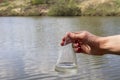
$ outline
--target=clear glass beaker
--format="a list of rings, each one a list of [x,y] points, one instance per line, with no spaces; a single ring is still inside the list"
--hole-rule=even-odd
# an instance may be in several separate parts
[[[59,55],[57,62],[55,66],[55,70],[59,72],[69,73],[73,72],[71,73],[76,73],[77,71],[77,63],[76,54],[74,52],[71,44],[68,44],[68,45],[61,47],[60,48],[59,52],[60,50]]]

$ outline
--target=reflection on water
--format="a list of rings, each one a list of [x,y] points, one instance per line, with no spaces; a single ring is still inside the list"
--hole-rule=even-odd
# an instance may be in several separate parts
[[[59,43],[60,43],[61,38],[66,32],[70,31],[74,31],[87,30],[95,34],[104,36],[109,35],[120,34],[120,22],[119,24],[120,18],[118,17],[1,17],[0,20],[0,80],[8,80],[12,79],[17,80],[56,80],[104,80],[120,80],[120,65],[119,60],[120,62],[120,57],[116,55],[95,56],[93,56],[82,54],[77,54],[78,63],[79,69],[78,73],[73,75],[63,75],[58,73],[54,71],[54,66],[57,60],[60,47]]]

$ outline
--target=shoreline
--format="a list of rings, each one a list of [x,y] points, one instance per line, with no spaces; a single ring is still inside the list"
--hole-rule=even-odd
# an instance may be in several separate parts
[[[71,14],[67,15],[48,15],[52,4],[44,4],[34,5],[29,2],[22,1],[18,0],[11,0],[13,1],[9,1],[1,3],[0,4],[0,17],[9,16],[27,16],[25,17],[30,16],[62,16],[62,17],[66,16],[70,16],[70,15]],[[78,9],[79,13],[78,11],[79,14],[77,15],[73,15],[75,14],[71,15],[72,16],[120,16],[120,3],[117,2],[117,0],[106,0],[105,2],[101,2],[96,0],[86,0],[82,2],[78,4],[77,4],[79,11]],[[64,8],[63,10],[65,11]]]

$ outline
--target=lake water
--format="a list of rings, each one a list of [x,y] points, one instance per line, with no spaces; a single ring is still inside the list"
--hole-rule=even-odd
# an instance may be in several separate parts
[[[92,56],[84,54],[77,54],[78,69],[78,73],[70,75],[71,74],[64,74],[54,71],[54,66],[56,63],[59,53],[61,47],[60,44],[61,39],[66,32],[71,31],[73,32],[76,31],[86,30],[100,36],[106,36],[111,35],[120,34],[120,17],[0,17],[0,80],[120,80],[120,56],[116,55],[93,56]]]

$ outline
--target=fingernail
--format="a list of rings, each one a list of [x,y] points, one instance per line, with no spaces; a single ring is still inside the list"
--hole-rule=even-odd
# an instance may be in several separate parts
[[[65,38],[61,39],[64,41],[65,41]]]
[[[79,46],[78,51],[78,52],[82,51],[82,50]]]
[[[63,41],[60,45],[63,46],[64,46],[64,45]]]
[[[67,33],[68,37],[70,37],[71,33],[69,33],[71,32]]]

